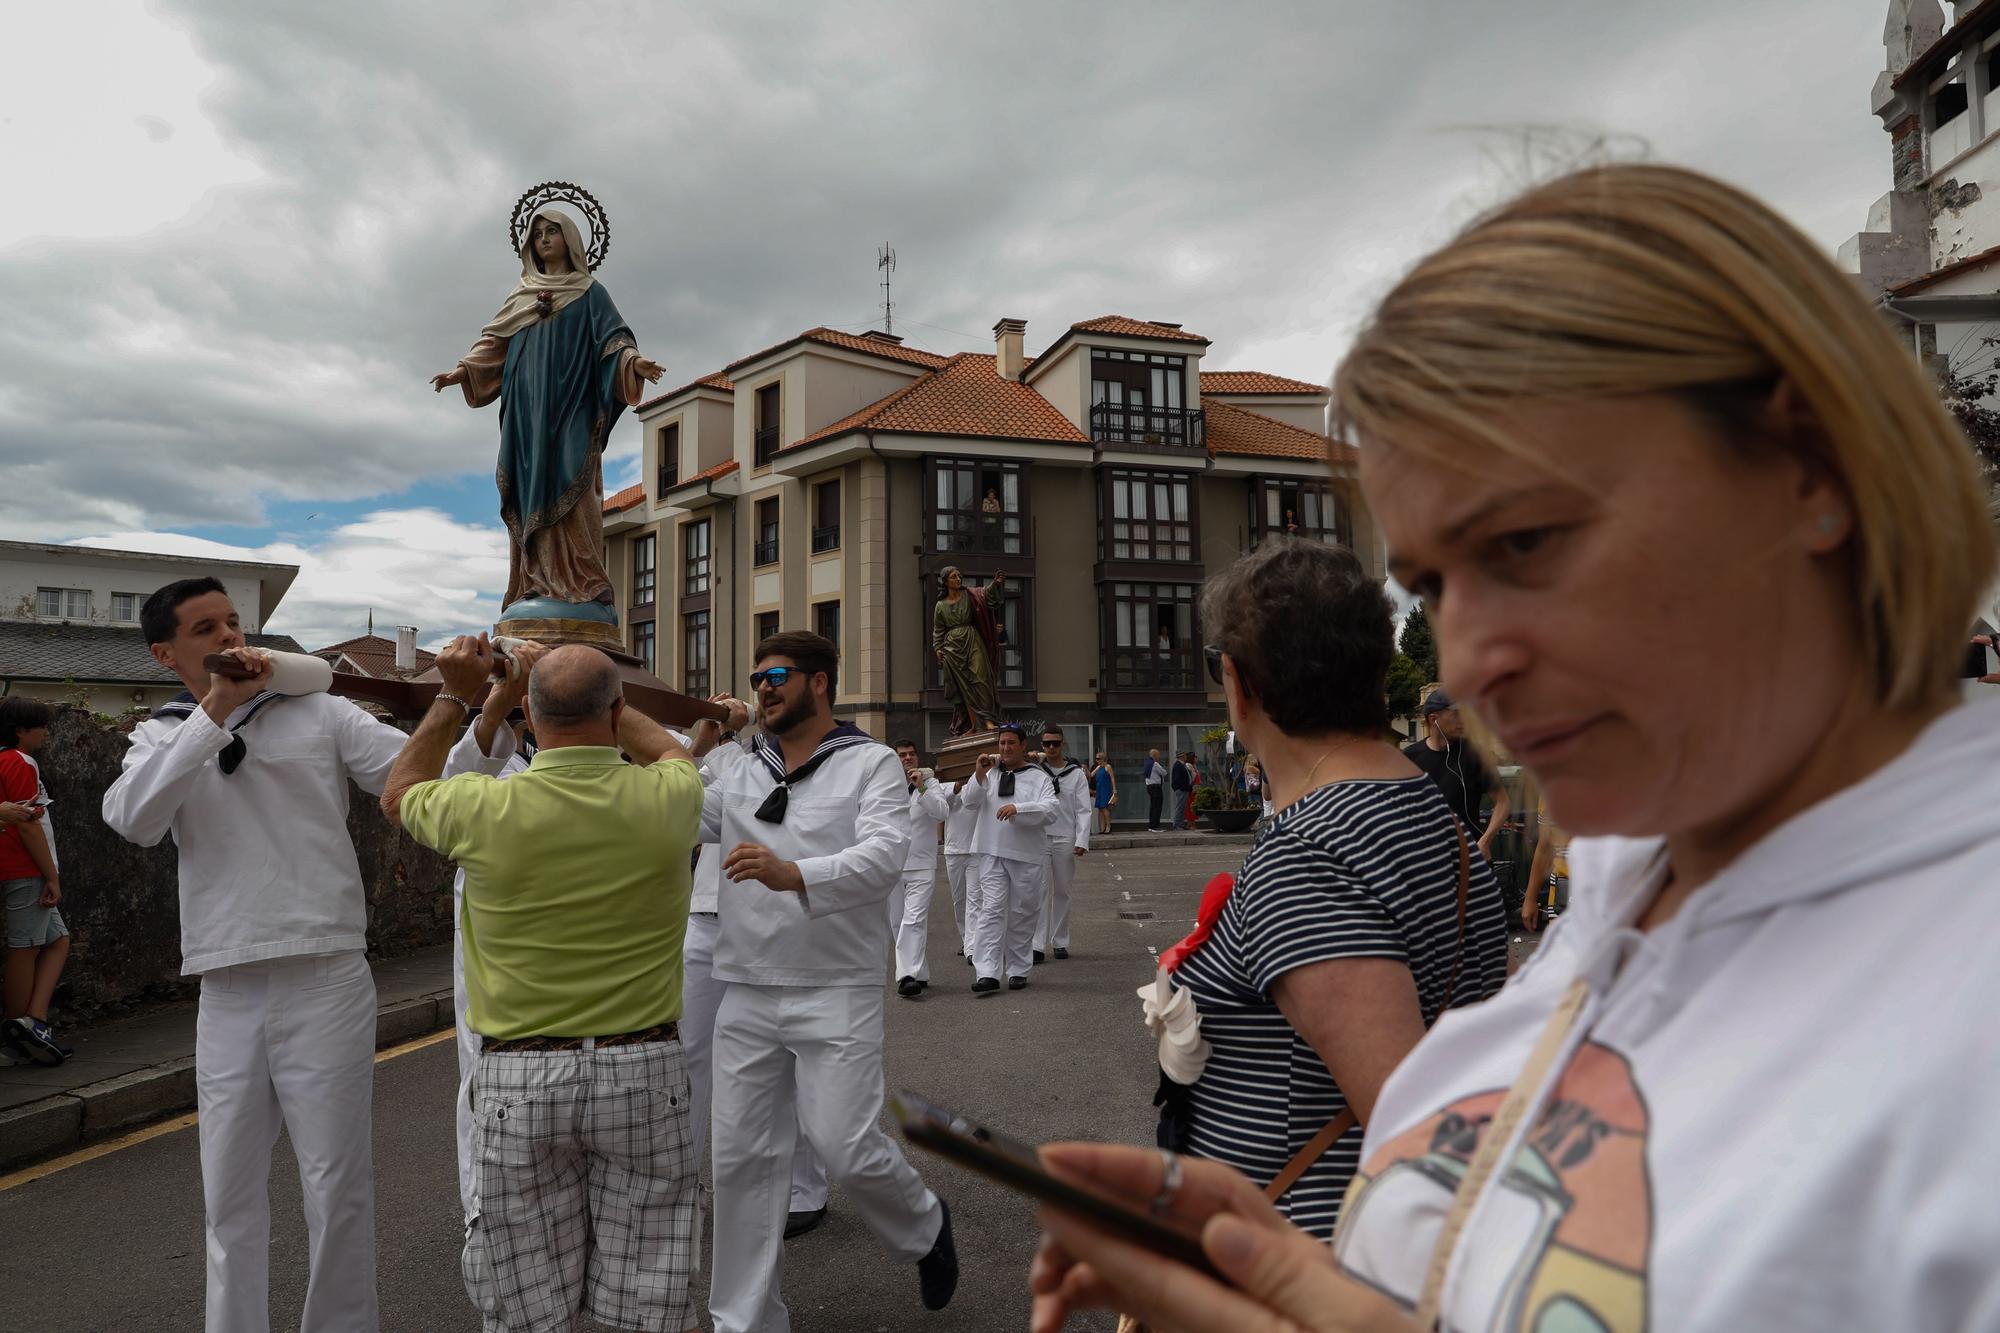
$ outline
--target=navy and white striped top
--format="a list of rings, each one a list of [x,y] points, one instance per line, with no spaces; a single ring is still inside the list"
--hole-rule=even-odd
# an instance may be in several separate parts
[[[1175,982],[1190,991],[1213,1052],[1192,1091],[1192,1152],[1236,1167],[1265,1185],[1347,1104],[1317,1052],[1293,1030],[1271,996],[1280,975],[1308,964],[1343,958],[1393,958],[1410,965],[1427,1027],[1441,1010],[1457,950],[1458,845],[1451,813],[1428,777],[1406,779],[1341,781],[1315,790],[1279,814],[1251,850],[1210,939],[1175,971]],[[1464,957],[1453,1006],[1477,1002],[1497,992],[1506,978],[1507,936],[1504,909],[1491,871],[1474,848],[1471,859]],[[1363,1135],[1357,1125],[1320,1158],[1277,1204],[1294,1223],[1320,1237],[1331,1237],[1343,1195],[1356,1169]]]

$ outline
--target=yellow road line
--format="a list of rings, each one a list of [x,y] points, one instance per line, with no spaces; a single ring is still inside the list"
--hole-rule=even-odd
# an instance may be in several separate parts
[[[22,1186],[119,1151],[195,1125],[198,1119],[196,1113],[186,1113],[77,1150],[0,1177],[0,1193]],[[455,1028],[447,1029],[379,1050],[373,1058],[376,1064],[434,1046],[455,1037]]]

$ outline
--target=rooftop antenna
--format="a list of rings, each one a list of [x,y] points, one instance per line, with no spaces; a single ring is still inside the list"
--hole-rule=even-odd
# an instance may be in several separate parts
[[[896,252],[885,242],[878,251],[878,270],[882,272],[881,285],[883,290],[884,332],[893,335],[893,303],[891,299],[891,278],[896,266]]]

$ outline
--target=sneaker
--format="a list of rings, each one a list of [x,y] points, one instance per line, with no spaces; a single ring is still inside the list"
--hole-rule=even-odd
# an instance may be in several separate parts
[[[1028,981],[1025,976],[1013,976],[1008,979],[1007,986],[1009,990],[1017,991],[1026,988]]]
[[[999,991],[1000,984],[997,978],[985,977],[976,979],[971,986],[971,990],[976,994],[987,994]]]
[[[944,1309],[952,1299],[959,1278],[959,1265],[954,1243],[948,1206],[940,1199],[942,1219],[938,1237],[929,1253],[918,1261],[921,1300],[927,1310],[936,1311]]]
[[[65,1049],[56,1043],[51,1027],[44,1021],[31,1018],[14,1018],[6,1021],[5,1026],[30,1060],[46,1066],[60,1065],[66,1057]]]
[[[783,1237],[788,1240],[807,1233],[821,1225],[825,1219],[828,1210],[824,1205],[814,1211],[789,1211]]]
[[[1069,958],[1070,954],[1067,947],[1056,947],[1053,955],[1056,960],[1065,960]]]
[[[908,998],[917,996],[924,988],[924,983],[911,976],[905,976],[899,979],[897,989],[900,996]]]

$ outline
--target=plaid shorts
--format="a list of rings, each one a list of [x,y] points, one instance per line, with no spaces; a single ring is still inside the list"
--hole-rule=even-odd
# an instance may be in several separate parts
[[[688,1288],[700,1246],[696,1167],[692,1150],[687,1066],[678,1040],[589,1050],[482,1053],[472,1077],[475,1200],[462,1263],[468,1295],[483,1317],[485,1333],[569,1333],[580,1309],[603,1324],[657,1333],[682,1333],[697,1323]]]

